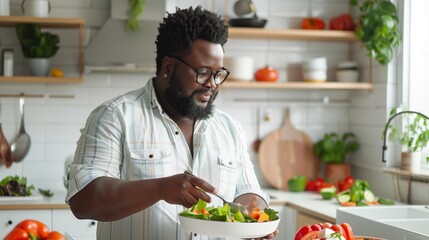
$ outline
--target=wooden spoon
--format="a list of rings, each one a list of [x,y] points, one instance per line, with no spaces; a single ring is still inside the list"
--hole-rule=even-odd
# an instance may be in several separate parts
[[[13,162],[10,146],[6,138],[3,133],[1,119],[1,104],[0,106],[0,163],[5,165],[8,169],[12,164]]]
[[[258,106],[257,111],[256,128],[256,138],[252,144],[252,148],[256,154],[258,152],[260,144],[261,144],[260,133],[260,110]]]

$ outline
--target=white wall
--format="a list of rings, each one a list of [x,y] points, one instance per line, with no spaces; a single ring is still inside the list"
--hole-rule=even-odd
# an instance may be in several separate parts
[[[374,91],[318,90],[240,90],[224,89],[217,101],[217,105],[231,114],[242,123],[248,134],[249,147],[256,136],[256,121],[258,109],[261,120],[260,135],[262,137],[282,124],[284,108],[290,108],[292,121],[295,127],[308,133],[315,142],[322,137],[325,132],[342,132],[350,130],[356,133],[361,144],[360,151],[349,159],[354,166],[353,175],[368,180],[377,194],[389,197],[394,197],[391,176],[381,172],[381,131],[386,118],[388,106],[392,106],[396,83],[387,81],[388,68],[375,65],[373,71]],[[85,75],[83,84],[64,85],[0,83],[0,94],[10,93],[41,94],[43,98],[26,98],[25,118],[26,128],[32,139],[32,144],[30,152],[23,162],[14,164],[9,170],[0,165],[0,177],[15,174],[26,176],[31,183],[40,188],[63,189],[62,181],[64,161],[73,154],[76,140],[89,112],[100,103],[126,91],[141,87],[150,76],[142,74],[123,74],[94,73]],[[253,57],[255,62],[255,69],[270,64],[279,70],[282,81],[301,78],[299,64],[307,58],[318,56],[328,56],[331,80],[337,62],[347,59],[348,44],[342,43],[262,40],[244,40],[230,39],[226,47],[226,56],[247,55]],[[300,1],[296,0],[255,0],[259,16],[269,18],[267,28],[299,28],[300,21],[307,14],[311,2],[314,16],[321,17],[328,22],[329,18],[348,11],[348,1],[339,0]],[[56,0],[51,2],[52,8],[51,17],[86,17],[85,46],[109,15],[110,1],[106,0]],[[78,49],[75,37],[77,33],[55,30],[61,37],[60,51],[53,59],[56,65],[69,73],[76,70]],[[17,132],[19,123],[18,108],[18,98],[1,98],[3,129],[10,142]],[[26,73],[26,63],[22,56],[13,29],[0,29],[2,47],[14,48],[17,65],[16,72]],[[168,0],[169,7],[176,5],[183,7],[200,4],[223,14],[223,1],[178,1]],[[362,49],[357,49],[363,52],[356,57],[362,65],[362,80],[368,81],[368,62]],[[21,15],[19,7],[22,0],[12,0],[11,15]],[[74,98],[50,98],[51,95],[70,95]],[[261,119],[268,113],[272,119],[267,122]],[[232,16],[232,0],[228,9],[228,15]],[[322,101],[327,96],[331,102],[325,105]],[[256,156],[251,154],[257,169],[258,165]],[[261,184],[268,186],[261,175]]]

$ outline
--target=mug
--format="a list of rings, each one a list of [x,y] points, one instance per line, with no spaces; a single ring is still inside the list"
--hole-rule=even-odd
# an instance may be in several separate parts
[[[51,10],[51,6],[49,1],[47,0],[23,0],[23,1],[21,5],[21,9],[23,13],[25,16],[42,17],[48,17],[49,14]]]

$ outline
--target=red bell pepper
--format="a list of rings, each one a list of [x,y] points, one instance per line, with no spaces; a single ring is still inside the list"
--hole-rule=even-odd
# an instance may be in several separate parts
[[[331,30],[335,30],[352,31],[355,29],[355,24],[350,14],[342,14],[342,15],[332,18],[329,23],[330,27]]]
[[[323,19],[317,18],[304,18],[301,22],[301,28],[304,29],[322,30],[325,29],[325,23]]]

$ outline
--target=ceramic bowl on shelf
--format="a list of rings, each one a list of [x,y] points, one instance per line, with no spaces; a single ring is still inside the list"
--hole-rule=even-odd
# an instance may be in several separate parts
[[[358,67],[357,63],[350,61],[345,61],[337,64],[336,78],[338,82],[357,82],[359,78],[359,74]]]

